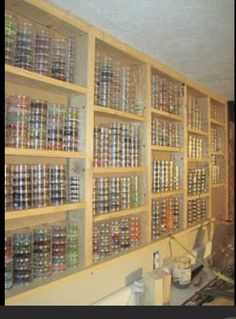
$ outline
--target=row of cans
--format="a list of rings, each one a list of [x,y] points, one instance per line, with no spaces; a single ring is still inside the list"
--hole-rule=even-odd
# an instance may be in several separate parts
[[[189,169],[188,172],[188,195],[197,195],[202,193],[206,193],[208,189],[208,168],[200,168],[198,169]]]
[[[5,126],[5,143],[7,147],[23,148],[42,149],[68,151],[79,151],[79,140],[80,136],[79,132],[80,128],[80,116],[78,107],[71,107],[65,108],[65,106],[61,104],[49,103],[47,101],[38,99],[31,99],[30,97],[21,95],[6,95]]]
[[[27,70],[32,71],[64,81],[70,82],[74,82],[75,50],[75,42],[74,38],[55,35],[52,32],[45,28],[37,27],[28,20],[19,21],[17,17],[7,13],[5,15],[5,63],[14,65]]]
[[[93,181],[93,211],[94,215],[104,214],[109,212],[113,212],[132,208],[139,207],[141,203],[141,177],[136,175],[137,176],[132,176],[110,177],[109,178],[103,177],[95,178]]]
[[[180,188],[180,168],[177,164],[176,166],[174,161],[160,160],[153,160],[152,165],[152,192],[155,193],[168,191],[177,190]]]
[[[137,247],[141,244],[141,218],[135,215],[131,215],[131,216],[127,218],[115,219],[108,222],[96,223],[93,228],[93,259],[95,263],[107,257],[110,257],[125,251],[126,250]]]
[[[217,156],[213,155],[211,157],[211,162],[210,166],[211,172],[211,183],[214,184],[221,183],[222,181],[223,169],[222,165],[223,163],[218,160]]]
[[[181,127],[179,123],[176,123],[159,120],[154,120],[153,118],[152,123],[152,145],[165,146],[176,147],[180,147],[180,133]]]
[[[140,165],[140,138],[139,129],[136,125],[121,124],[116,122],[107,126],[103,125],[97,126],[94,129],[94,167],[132,167]]]
[[[211,151],[214,152],[222,152],[223,150],[223,136],[224,136],[218,127],[214,126],[212,127],[211,128]]]
[[[152,201],[152,239],[154,240],[159,239],[166,236],[171,233],[178,230],[180,226],[180,198],[178,197],[165,197],[160,199]]]
[[[198,223],[204,220],[207,216],[207,199],[205,198],[201,198],[203,199],[199,199],[189,200],[188,203],[188,209],[187,218],[188,226]]]
[[[183,86],[181,83],[177,83],[171,80],[156,74],[153,74],[152,76],[151,91],[152,89],[151,95],[152,93],[152,107],[159,110],[178,115],[181,114],[181,109],[183,106]]]
[[[188,157],[191,158],[202,158],[203,156],[203,149],[204,141],[202,137],[191,135],[193,134],[189,134],[188,139]]]
[[[77,267],[79,263],[80,236],[79,225],[76,221],[61,221],[52,225],[48,224],[39,225],[32,228],[27,228],[6,232],[5,237],[5,289],[9,289],[13,287],[13,285],[24,285],[29,283],[35,278],[48,278],[52,273],[66,270],[69,267]]]
[[[211,104],[211,119],[224,123],[225,121],[225,111],[224,107],[214,104]]]
[[[5,210],[18,210],[44,206],[65,204],[67,202],[80,202],[80,180],[79,176],[68,176],[65,165],[32,164],[5,164]]]
[[[188,120],[188,128],[200,131],[206,131],[208,130],[207,117],[207,112],[205,108],[204,109],[202,104],[201,106],[201,101],[199,97],[194,97],[196,96],[189,95],[188,98],[187,118]]]
[[[144,114],[145,106],[143,98],[138,90],[136,77],[137,75],[134,68],[121,62],[116,58],[103,52],[97,51],[95,61],[95,103],[101,106],[114,108],[125,112],[134,113],[142,115]]]

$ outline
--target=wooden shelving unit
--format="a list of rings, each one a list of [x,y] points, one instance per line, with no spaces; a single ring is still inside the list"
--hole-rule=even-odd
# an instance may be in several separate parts
[[[226,178],[215,185],[211,183],[211,172],[208,181],[208,193],[188,197],[187,174],[189,168],[208,167],[210,173],[210,160],[212,155],[224,158],[224,173],[227,177],[227,122],[226,101],[208,90],[177,73],[148,56],[132,48],[82,20],[62,11],[45,1],[29,0],[6,0],[6,8],[16,16],[21,15],[46,28],[49,20],[53,32],[61,33],[65,35],[73,35],[78,45],[78,74],[76,74],[76,83],[68,83],[18,68],[14,66],[5,65],[6,94],[26,94],[34,98],[46,99],[50,102],[68,104],[68,100],[80,106],[83,146],[80,152],[71,152],[5,148],[5,157],[6,163],[37,162],[68,164],[69,170],[78,165],[83,175],[81,186],[83,190],[82,202],[74,204],[69,204],[17,211],[10,211],[5,213],[5,230],[14,222],[20,228],[21,224],[36,218],[39,222],[45,218],[66,218],[66,214],[71,214],[77,218],[82,226],[81,239],[81,263],[79,268],[73,271],[72,276],[68,271],[52,278],[47,282],[33,283],[25,291],[23,287],[17,287],[6,293],[6,304],[24,303],[25,298],[37,298],[42,293],[59,286],[94,274],[97,270],[102,271],[103,267],[115,266],[122,263],[124,269],[128,268],[130,260],[129,255],[138,260],[143,253],[147,254],[147,260],[151,260],[153,252],[157,250],[156,244],[165,245],[167,239],[152,241],[152,200],[167,197],[180,197],[182,201],[181,212],[181,227],[175,236],[185,235],[201,227],[207,227],[213,223],[212,217],[227,216],[227,197],[228,187]],[[125,112],[109,107],[98,106],[94,98],[95,58],[97,49],[110,52],[129,65],[134,66],[140,71],[141,76],[139,93],[141,94],[145,104],[145,110],[144,115]],[[133,124],[140,127],[142,132],[141,162],[139,167],[93,167],[93,133],[95,124],[116,122]],[[101,262],[97,265],[93,265],[93,224],[136,214],[143,217],[143,241],[139,247],[133,251],[125,251],[124,255],[113,256],[112,260]],[[140,207],[93,216],[93,179],[99,176],[126,176],[138,175],[143,177],[142,192],[143,201]],[[183,98],[180,114],[177,115],[153,108],[152,101],[151,77],[154,72],[183,86]],[[175,191],[158,193],[152,193],[152,157],[168,160],[174,159],[181,168],[181,178],[180,189]],[[165,121],[179,123],[182,131],[180,147],[155,146],[151,144],[151,127],[152,119],[159,119]],[[187,228],[187,204],[189,200],[209,197],[208,215],[203,222]],[[190,95],[199,98],[206,111],[204,118],[207,122],[206,129],[196,130],[187,126],[189,99]],[[208,155],[198,159],[187,157],[188,145],[188,137],[191,133],[204,137],[207,142]],[[211,126],[216,126],[225,131],[224,140],[225,148],[216,152],[211,151],[210,142]],[[213,103],[225,113],[225,119],[221,121],[211,117],[211,107]],[[149,266],[140,264],[145,261],[146,256],[135,267],[144,267],[146,271]],[[118,289],[121,283],[112,287]],[[226,202],[221,203],[224,197]]]

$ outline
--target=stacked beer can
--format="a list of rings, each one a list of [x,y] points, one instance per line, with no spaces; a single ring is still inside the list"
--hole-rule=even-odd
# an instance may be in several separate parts
[[[174,161],[157,160],[153,160],[152,165],[152,192],[155,193],[168,191],[177,190],[180,188],[180,170],[179,166],[174,164]]]
[[[140,165],[140,143],[139,128],[134,125],[129,125],[117,123],[112,123],[107,127],[103,125],[94,128],[94,163],[95,167],[136,167]]]
[[[26,284],[32,281],[33,277],[33,243],[32,234],[28,228],[26,228],[21,230],[14,233],[13,238],[13,247],[14,253],[13,258],[14,272],[13,270],[14,278],[14,283],[16,283],[22,285]]]
[[[153,118],[152,123],[152,145],[178,147],[180,146],[180,124],[176,123],[168,122],[167,121],[155,120]]]
[[[33,236],[33,274],[34,278],[46,278],[51,275],[52,271],[52,237],[51,228],[46,223],[45,225],[41,225],[36,228],[32,230]]]
[[[202,221],[206,218],[207,204],[207,199],[205,198],[201,198],[203,199],[199,199],[189,200],[188,203],[188,216],[187,214],[188,225],[190,226],[194,224],[198,223]]]
[[[53,224],[46,224],[35,226],[31,228],[28,227],[6,232],[5,237],[5,289],[9,289],[16,285],[24,285],[28,284],[36,278],[44,279],[49,277],[52,273],[64,271],[69,267],[77,267],[79,264],[79,253],[80,249],[79,232],[79,224],[73,220],[67,221],[59,221]]]
[[[213,155],[211,157],[211,182],[214,184],[220,183],[221,181],[221,166],[218,161],[217,158],[217,156]]]
[[[33,70],[34,56],[35,36],[35,32],[33,28],[33,26],[28,20],[24,20],[18,24],[18,28],[16,40],[15,62],[15,65],[21,68],[31,71]]]
[[[94,262],[98,262],[100,260],[105,258],[122,252],[131,248],[138,247],[141,242],[141,226],[140,217],[135,215],[131,215],[130,217],[112,220],[108,222],[95,223],[93,230],[93,258]]]
[[[188,138],[188,157],[191,158],[202,158],[203,156],[203,138],[195,136],[190,134]]]
[[[97,51],[95,61],[95,103],[101,106],[114,108],[124,112],[133,113],[143,115],[145,107],[143,97],[139,93],[137,85],[137,81],[134,81],[135,76],[134,72],[134,68],[120,61],[115,57],[110,54],[103,52]]]
[[[118,211],[140,206],[141,200],[141,177],[137,176],[123,176],[119,177],[112,177],[108,178],[104,177],[101,177],[94,179],[93,188],[93,212],[95,215],[104,214],[110,212]]]
[[[203,168],[199,169],[189,169],[188,172],[188,194],[191,195],[196,195],[207,192],[208,186],[208,169],[206,168]]]
[[[20,95],[9,95],[7,98],[6,126],[6,133],[5,144],[7,147],[20,148],[28,148],[28,133],[29,113],[30,99],[28,96]]]
[[[15,49],[17,30],[17,19],[13,16],[11,14],[5,13],[5,63],[10,64],[14,64],[15,56]]]
[[[25,19],[21,20],[9,13],[5,13],[5,63],[14,65],[18,67],[44,75],[53,77],[59,80],[70,82],[74,82],[75,60],[75,53],[76,49],[75,40],[70,37],[58,36],[45,28],[41,28],[31,23],[29,20]]]
[[[29,119],[29,128],[28,126],[29,134],[29,148],[36,149],[46,149],[47,123],[47,101],[38,99],[33,99],[30,104]]]
[[[43,29],[39,29],[36,31],[35,50],[35,56],[34,71],[38,73],[43,75],[50,76],[51,68],[51,56],[52,50],[51,46],[52,40],[52,35],[47,30]]]
[[[80,202],[80,176],[70,176],[68,181],[67,173],[64,165],[33,164],[5,164],[5,191],[6,195],[5,200],[5,207],[6,211],[11,210],[20,210],[37,207],[44,207],[50,205],[60,205],[66,203],[67,201],[72,202]]]
[[[182,106],[183,102],[183,93],[182,84],[180,83],[176,83],[163,77],[154,74],[153,76],[152,74],[152,107],[159,110],[178,115],[180,114],[180,110]]]
[[[154,239],[158,239],[169,234],[179,229],[180,227],[180,199],[177,197],[166,197],[157,200],[153,200],[152,203],[152,238]]]

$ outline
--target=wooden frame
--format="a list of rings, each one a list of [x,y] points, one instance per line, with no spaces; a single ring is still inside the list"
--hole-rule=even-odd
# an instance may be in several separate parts
[[[212,209],[215,209],[212,194],[216,189],[223,189],[226,196],[228,191],[227,178],[223,183],[211,185],[211,176],[209,176],[209,193],[196,196],[187,196],[187,170],[190,164],[195,166],[195,162],[206,163],[210,166],[210,156],[215,154],[210,151],[210,125],[217,125],[225,131],[225,147],[223,154],[225,158],[225,172],[227,177],[227,121],[221,122],[210,118],[210,106],[212,101],[225,110],[225,120],[227,116],[226,101],[203,87],[139,51],[132,48],[82,20],[62,11],[45,1],[29,0],[7,0],[6,8],[16,14],[20,14],[46,26],[49,18],[52,23],[52,29],[58,28],[58,32],[67,34],[74,33],[80,38],[80,54],[79,66],[80,72],[78,84],[67,83],[8,65],[5,66],[6,81],[8,84],[7,88],[30,86],[34,92],[46,90],[51,94],[63,96],[65,100],[69,97],[86,105],[84,112],[84,132],[85,148],[80,152],[67,152],[5,148],[6,161],[20,162],[24,156],[29,161],[39,160],[60,162],[83,161],[84,173],[84,184],[85,192],[83,202],[76,204],[63,205],[59,207],[47,207],[40,209],[32,209],[19,212],[7,212],[5,216],[6,224],[6,230],[9,221],[16,220],[19,224],[22,219],[34,216],[38,218],[44,215],[59,215],[69,211],[79,210],[79,219],[83,227],[82,235],[83,265],[73,276],[81,277],[86,273],[102,267],[103,263],[94,266],[92,256],[92,245],[93,223],[118,217],[126,216],[133,213],[144,214],[146,220],[145,231],[145,244],[134,251],[105,262],[104,264],[118,264],[120,260],[129,260],[128,255],[135,256],[144,251],[155,250],[155,244],[151,240],[151,201],[158,198],[177,195],[183,196],[183,229],[178,236],[185,235],[194,230],[202,227],[202,224],[187,229],[187,200],[207,196],[209,200],[209,213],[208,220],[202,223],[206,226],[209,222],[212,228]],[[143,83],[144,98],[146,106],[146,112],[144,116],[137,115],[99,106],[94,104],[94,74],[96,41],[110,47],[114,51],[120,52],[130,61],[138,62],[142,65],[144,74]],[[143,127],[143,142],[145,151],[142,157],[143,166],[129,169],[123,168],[93,168],[93,137],[94,121],[98,117],[137,123]],[[140,207],[115,213],[92,217],[92,185],[94,176],[110,174],[128,174],[142,174],[146,178],[145,191],[146,203]],[[151,193],[152,168],[151,170],[152,153],[167,152],[171,157],[172,152],[182,153],[183,173],[183,188],[177,191],[155,194]],[[183,117],[151,108],[151,75],[153,69],[179,82],[184,84],[184,94]],[[183,148],[151,146],[151,123],[152,117],[157,118],[178,121],[183,125]],[[208,131],[199,131],[187,128],[187,102],[188,90],[207,99],[208,117]],[[200,159],[187,159],[187,137],[189,132],[201,135],[208,139],[208,157]],[[34,287],[26,293],[22,290],[15,294],[7,296],[6,304],[14,304],[25,296],[36,294],[37,291],[58,285],[56,279],[55,282],[46,283],[38,288]],[[223,209],[226,218],[228,214],[227,199]],[[66,273],[64,278],[57,281],[64,282],[71,280]],[[168,239],[158,241],[160,245]]]

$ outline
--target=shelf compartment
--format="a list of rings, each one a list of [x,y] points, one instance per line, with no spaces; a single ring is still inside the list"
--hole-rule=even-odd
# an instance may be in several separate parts
[[[114,116],[119,118],[128,120],[144,122],[146,121],[146,117],[135,114],[122,111],[107,107],[105,107],[96,105],[95,104],[94,109],[95,114],[105,115],[114,117]]]
[[[132,208],[125,210],[108,213],[94,216],[94,220],[95,224],[97,222],[109,220],[114,218],[118,218],[126,216],[133,214],[139,213],[144,211],[148,209],[147,208],[146,206],[141,206],[143,207]]]
[[[218,183],[216,184],[211,184],[212,189],[213,188],[224,187],[225,185],[225,183]]]
[[[164,192],[156,193],[152,193],[151,198],[153,199],[157,199],[159,198],[173,196],[183,194],[184,191],[181,189],[182,190],[177,190]]]
[[[216,218],[217,219],[227,216],[227,200],[228,202],[227,193],[227,188],[225,187],[215,187],[211,188],[211,206],[212,216]]]
[[[6,3],[6,9],[13,11],[17,15],[21,15],[42,26],[45,28],[49,28],[54,32],[61,33],[68,36],[79,36],[84,34],[91,30],[91,25],[84,21],[76,17],[71,15],[70,13],[60,9],[46,1],[24,0],[26,1],[16,0],[8,0]]]
[[[5,155],[12,156],[23,156],[38,157],[42,157],[61,158],[84,158],[86,157],[86,153],[82,152],[68,152],[62,151],[42,150],[29,149],[13,148],[5,148]]]
[[[144,172],[146,171],[146,167],[95,167],[97,168],[93,168],[93,173],[96,174],[117,173],[135,173]]]
[[[23,84],[26,86],[34,88],[39,88],[43,90],[52,92],[63,95],[76,95],[80,94],[85,95],[87,91],[87,89],[76,84],[71,83],[62,81],[46,76],[33,72],[9,65],[5,64],[5,80],[17,84]]]
[[[171,119],[173,120],[182,122],[183,120],[183,118],[181,116],[170,113],[163,111],[152,108],[151,111],[153,115],[159,116],[163,118],[164,119]]]
[[[185,150],[181,147],[174,147],[164,146],[160,146],[152,145],[152,151],[156,151],[171,152],[182,152]]]
[[[212,119],[211,120],[211,124],[216,124],[214,125],[222,126],[224,129],[225,125],[225,124],[219,121]]]
[[[187,200],[192,200],[202,198],[208,197],[209,195],[209,193],[202,193],[204,194],[193,195],[189,195],[187,196]]]
[[[187,131],[190,133],[194,133],[199,135],[208,136],[208,133],[203,131],[193,129],[189,128],[187,128]]]
[[[5,214],[5,220],[20,219],[20,218],[45,215],[58,213],[67,211],[72,210],[84,209],[87,205],[83,202],[78,202],[80,203],[73,203],[55,206],[50,206],[38,208],[34,208],[23,210],[6,211]]]

